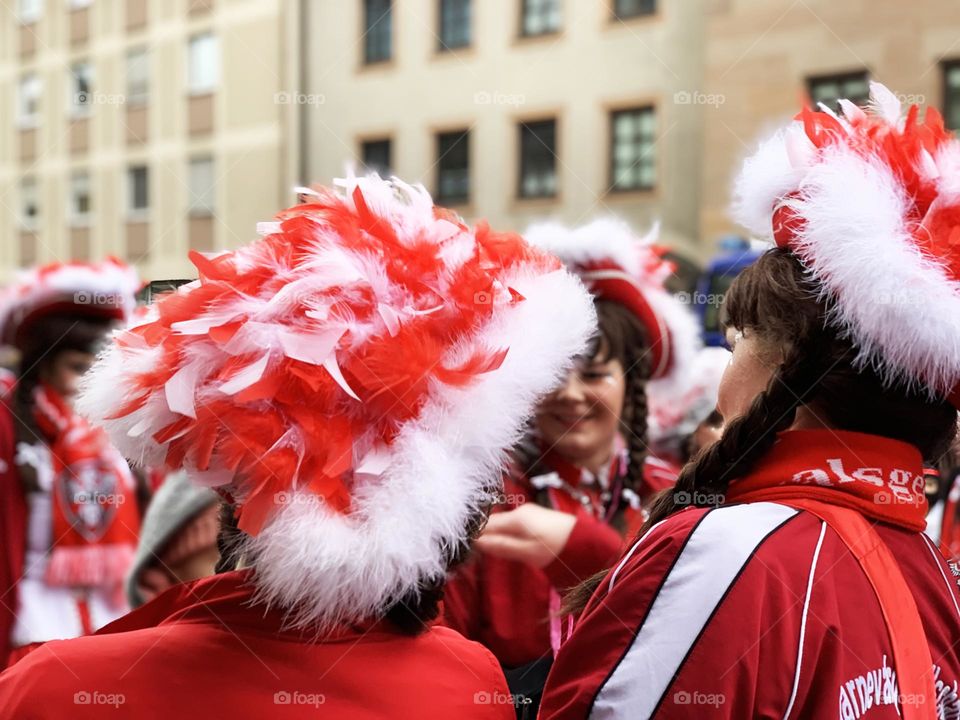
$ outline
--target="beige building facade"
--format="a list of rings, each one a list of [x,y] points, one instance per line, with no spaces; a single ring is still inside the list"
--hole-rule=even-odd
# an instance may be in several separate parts
[[[146,280],[190,277],[194,270],[186,259],[188,248],[210,252],[254,238],[255,222],[269,217],[283,200],[283,123],[287,109],[274,98],[283,86],[281,40],[285,25],[281,4],[270,0],[13,0],[0,6],[0,122],[0,273],[37,262],[94,258],[111,254],[136,264]]]
[[[743,158],[756,147],[757,141],[794,115],[805,95],[829,97],[839,92],[853,96],[865,91],[869,79],[884,83],[906,103],[918,103],[939,109],[953,129],[960,127],[960,17],[957,4],[940,0],[744,0],[717,0],[706,23],[704,92],[722,94],[725,101],[709,114],[703,128],[701,236],[705,241],[734,229],[727,214],[732,178]]]
[[[848,0],[417,0],[13,0],[0,4],[0,266],[0,282],[15,268],[37,262],[116,255],[136,263],[147,280],[192,277],[187,250],[215,251],[251,240],[255,224],[293,201],[292,186],[341,176],[349,163],[423,183],[440,202],[501,229],[519,229],[548,217],[577,224],[601,215],[620,214],[640,232],[660,220],[662,240],[695,259],[709,258],[720,235],[736,230],[727,217],[731,176],[761,135],[796,111],[804,96],[862,95],[870,79],[879,79],[907,100],[936,106],[960,126],[960,16],[944,0]]]

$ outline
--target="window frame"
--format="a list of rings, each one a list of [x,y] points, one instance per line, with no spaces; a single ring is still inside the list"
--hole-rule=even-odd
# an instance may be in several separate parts
[[[471,179],[471,145],[470,141],[471,131],[470,127],[438,131],[434,135],[434,142],[436,153],[436,161],[435,196],[438,203],[451,206],[462,206],[470,203],[472,194]],[[465,193],[461,195],[446,195],[442,194],[443,184],[443,160],[450,155],[451,151],[462,142],[465,144],[464,150],[464,168],[447,168],[448,171],[465,171]],[[458,136],[444,152],[443,147],[444,141],[452,138]]]
[[[516,198],[521,201],[538,200],[553,200],[559,198],[560,190],[559,155],[560,123],[557,115],[552,115],[518,120],[517,125],[518,148],[517,159],[517,179]],[[553,148],[549,150],[552,158],[554,181],[553,191],[549,193],[528,194],[524,192],[524,185],[526,162],[524,147],[525,130],[534,126],[553,124]]]
[[[609,108],[608,113],[608,192],[614,194],[654,192],[658,185],[659,171],[655,149],[657,141],[656,127],[658,118],[656,103],[647,103]],[[650,142],[650,147],[655,148],[651,162],[653,169],[653,182],[649,185],[642,184],[626,186],[617,183],[617,161],[616,154],[617,146],[616,125],[618,117],[628,114],[648,114],[652,116],[654,121],[654,130]],[[643,156],[642,150],[640,154],[630,167],[639,167]],[[644,147],[641,133],[634,140]]]
[[[216,90],[221,80],[221,61],[220,38],[212,29],[190,35],[187,41],[187,80],[186,85],[189,96],[201,96],[211,94]],[[199,70],[202,64],[195,50],[200,47],[199,42],[208,41],[211,49],[209,59],[211,59],[208,71],[203,75]]]

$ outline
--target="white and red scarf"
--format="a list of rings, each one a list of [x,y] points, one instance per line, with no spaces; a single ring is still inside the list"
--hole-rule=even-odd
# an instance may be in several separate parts
[[[880,436],[828,429],[786,431],[780,434],[772,449],[754,467],[748,475],[731,483],[725,498],[725,504],[768,501],[789,504],[791,500],[810,499],[853,509],[868,517],[915,531],[924,531],[926,524],[927,503],[922,459],[918,449],[909,444]]]
[[[136,506],[134,479],[126,462],[111,444],[104,432],[90,425],[73,411],[56,391],[41,382],[33,391],[33,417],[50,451],[53,481],[52,524],[52,547],[45,578],[49,585],[73,587],[120,587],[133,559],[139,532],[139,513]]]

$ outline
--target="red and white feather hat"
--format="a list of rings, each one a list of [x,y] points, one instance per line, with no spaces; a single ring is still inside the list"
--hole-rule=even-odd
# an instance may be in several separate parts
[[[451,551],[466,540],[467,523],[499,487],[501,463],[539,397],[549,391],[588,342],[596,317],[584,286],[552,257],[526,244],[519,235],[494,233],[483,223],[471,229],[450,212],[436,208],[425,189],[372,176],[346,179],[339,191],[318,187],[308,199],[259,227],[264,238],[237,250],[216,255],[190,254],[201,278],[158,300],[147,319],[118,335],[87,376],[79,407],[107,429],[126,457],[148,464],[187,468],[194,480],[216,488],[238,504],[244,556],[254,567],[259,599],[288,609],[292,625],[320,627],[372,618],[424,581],[443,577]]]
[[[823,289],[834,322],[856,342],[860,364],[877,368],[885,380],[925,388],[932,397],[950,398],[954,405],[960,405],[960,147],[934,108],[927,108],[922,120],[918,106],[911,106],[905,116],[895,95],[879,83],[871,83],[871,109],[867,112],[846,100],[840,100],[842,116],[823,106],[820,113],[806,108],[795,121],[762,144],[758,152],[747,161],[735,185],[734,216],[755,234],[792,250]]]
[[[664,288],[664,283],[674,270],[674,266],[663,258],[664,249],[654,244],[660,232],[656,224],[645,237],[637,237],[625,222],[612,218],[599,218],[585,225],[572,229],[556,223],[544,223],[531,226],[524,235],[530,243],[555,255],[580,278],[595,297],[624,305],[636,315],[647,334],[651,364],[650,391],[669,393],[676,380],[684,376],[701,344],[699,329],[693,312]]]
[[[20,347],[33,322],[50,315],[61,314],[107,318],[125,321],[130,318],[136,305],[135,295],[141,285],[135,269],[114,258],[108,258],[100,262],[87,263],[79,262],[52,263],[21,272],[0,296],[0,344]]]

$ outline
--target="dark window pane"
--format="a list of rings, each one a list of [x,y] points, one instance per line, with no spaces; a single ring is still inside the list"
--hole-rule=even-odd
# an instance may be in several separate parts
[[[615,18],[624,19],[645,15],[652,14],[656,11],[656,4],[655,0],[615,0],[614,9]]]
[[[524,198],[545,197],[555,196],[557,191],[556,156],[556,120],[548,120],[520,124],[520,164],[519,195]]]
[[[955,130],[960,130],[960,62],[944,64],[944,106],[943,110],[945,122],[948,128]]]
[[[438,157],[437,161],[438,173],[437,196],[438,202],[452,204],[461,204],[467,202],[469,198],[469,130],[442,133],[437,136],[437,145]]]
[[[650,189],[655,185],[656,179],[655,145],[656,141],[656,118],[652,107],[644,107],[611,112],[611,170],[610,185],[612,190],[616,191]]]
[[[367,170],[376,172],[383,176],[387,176],[391,174],[392,165],[391,161],[392,143],[390,139],[383,139],[363,142],[361,150],[363,164]]]
[[[392,54],[392,0],[364,0],[364,58],[366,63],[374,63],[389,60]]]
[[[858,105],[865,105],[869,98],[869,80],[866,70],[857,72],[808,78],[808,89],[811,101],[815,108],[821,103],[835,111],[839,111],[838,99],[847,99]]]
[[[149,203],[148,184],[148,172],[146,167],[142,166],[138,167],[134,167],[130,169],[130,210],[143,210],[147,208]]]
[[[440,50],[446,50],[470,45],[471,23],[471,0],[440,0]]]
[[[521,32],[523,36],[533,36],[557,32],[560,27],[560,0],[523,0]]]

